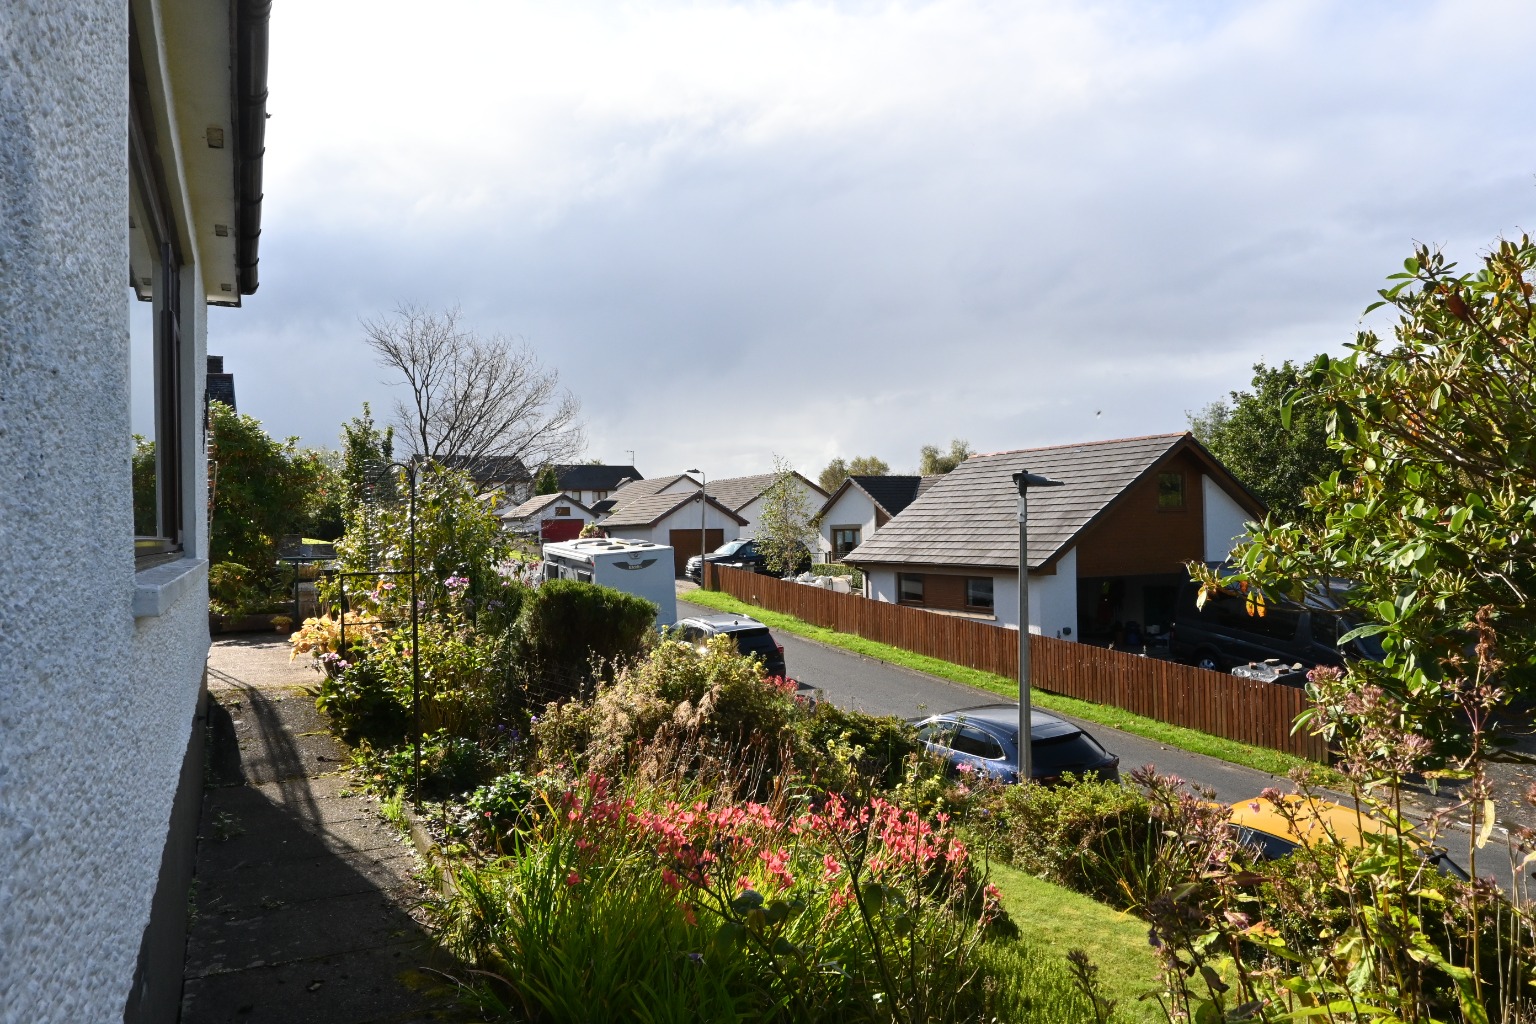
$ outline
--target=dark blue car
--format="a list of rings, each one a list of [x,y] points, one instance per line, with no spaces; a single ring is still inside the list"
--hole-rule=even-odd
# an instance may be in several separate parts
[[[1019,709],[1017,704],[995,704],[962,709],[912,721],[929,751],[950,761],[957,769],[966,766],[978,774],[1011,783],[1019,781],[1018,765]],[[1065,773],[1115,782],[1119,777],[1119,758],[1105,750],[1094,738],[1079,727],[1056,716],[1032,708],[1031,726],[1032,780],[1044,784],[1057,784]]]

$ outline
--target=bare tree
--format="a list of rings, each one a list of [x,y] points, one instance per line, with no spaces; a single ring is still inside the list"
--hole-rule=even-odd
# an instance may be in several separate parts
[[[414,455],[469,468],[490,457],[514,458],[527,468],[572,460],[586,445],[578,398],[560,386],[558,372],[543,365],[530,347],[497,335],[483,337],[462,325],[458,307],[439,312],[401,304],[391,316],[363,321],[364,337],[382,365],[399,372],[410,397],[396,402],[396,414],[404,439]]]

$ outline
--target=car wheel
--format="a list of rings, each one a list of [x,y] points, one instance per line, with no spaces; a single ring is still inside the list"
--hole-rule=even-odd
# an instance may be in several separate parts
[[[1225,670],[1220,660],[1214,651],[1204,650],[1197,653],[1195,666],[1208,671],[1221,672]]]

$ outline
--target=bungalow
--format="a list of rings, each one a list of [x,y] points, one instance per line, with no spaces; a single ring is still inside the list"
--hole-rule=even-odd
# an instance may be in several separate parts
[[[832,493],[815,517],[820,536],[819,549],[820,561],[841,563],[849,553],[912,503],[924,491],[943,477],[937,475],[923,476],[859,476],[850,476]]]
[[[687,473],[651,479],[638,479],[622,484],[607,497],[590,503],[593,510],[600,517],[609,513],[625,502],[660,493],[696,493],[700,487],[700,482]]]
[[[564,491],[535,497],[500,514],[504,530],[536,536],[543,541],[564,541],[578,538],[585,526],[596,521],[596,516],[588,506]]]
[[[688,491],[663,490],[634,498],[615,508],[599,521],[600,527],[611,537],[643,540],[671,546],[674,551],[675,575],[681,578],[688,557],[706,550],[711,550],[738,536],[746,523],[745,519],[711,495],[702,512],[704,536],[700,536],[702,492],[696,485]]]
[[[766,494],[779,474],[767,473],[712,481],[707,486],[709,496],[731,509],[746,523],[738,535],[744,538],[754,537]],[[826,492],[797,472],[794,476],[795,484],[802,490],[811,509],[820,508],[828,498]]]
[[[0,106],[0,337],[0,576],[0,677],[5,691],[0,736],[0,1018],[10,1021],[175,1021],[180,1008],[188,903],[202,790],[209,638],[207,483],[204,426],[209,305],[236,307],[257,290],[267,86],[269,2],[212,3],[177,0],[58,0],[42,4],[5,4],[0,55],[6,98]],[[154,510],[135,528],[130,440],[134,391],[144,394],[155,447]],[[144,331],[130,331],[130,302],[150,303]],[[153,387],[130,386],[131,368],[152,364]]]
[[[556,464],[554,468],[558,487],[566,494],[587,506],[605,499],[626,484],[643,480],[643,477],[633,465],[612,465],[592,464],[564,465]]]
[[[1249,523],[1263,517],[1264,505],[1188,433],[1019,450],[972,457],[938,481],[844,559],[866,573],[866,597],[972,617],[1017,628],[1018,533],[1014,474],[1025,470],[1060,480],[1065,485],[1029,491],[1030,631],[1087,642],[1127,644],[1168,630],[1187,562],[1224,560]]]

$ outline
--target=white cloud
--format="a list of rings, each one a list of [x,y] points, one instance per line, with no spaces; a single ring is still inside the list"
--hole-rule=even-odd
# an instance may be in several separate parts
[[[403,301],[462,305],[479,326],[525,337],[546,353],[588,405],[593,455],[617,460],[631,447],[648,474],[706,461],[711,474],[766,469],[775,450],[813,470],[833,454],[873,453],[908,467],[921,444],[965,436],[980,450],[1180,429],[1186,412],[1245,384],[1252,361],[1305,357],[1349,340],[1359,311],[1415,238],[1445,244],[1463,258],[1522,221],[1531,205],[1536,139],[1523,78],[1536,9],[1513,4],[1392,4],[948,3],[437,3],[309,3],[275,11],[261,291],[241,311],[215,316],[213,349],[228,354],[245,411],[323,444],[364,399],[388,401],[360,345],[356,319]]]

